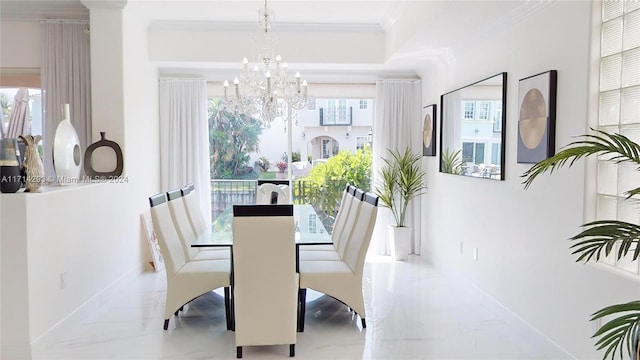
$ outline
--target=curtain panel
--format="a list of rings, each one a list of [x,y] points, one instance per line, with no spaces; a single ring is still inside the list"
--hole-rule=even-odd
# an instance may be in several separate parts
[[[205,218],[209,226],[211,221],[210,170],[207,87],[205,79],[161,79],[159,84],[160,128],[161,190],[166,191],[182,187],[189,183],[193,183]]]
[[[402,151],[408,146],[413,152],[421,153],[421,137],[422,131],[421,112],[422,108],[421,101],[421,80],[377,80],[376,85],[376,108],[374,120],[372,155],[372,167],[374,188],[380,186],[379,172],[384,164],[382,157],[389,157],[388,149],[397,149]],[[387,224],[393,224],[393,217],[388,209],[382,208],[378,213],[377,225],[372,239],[378,254],[389,255]],[[407,225],[412,227],[413,231],[412,238],[412,254],[420,254],[420,233],[420,201],[418,197],[409,204],[407,211]]]
[[[41,30],[43,40],[41,74],[43,134],[43,147],[45,176],[53,176],[54,172],[52,155],[56,128],[63,118],[62,107],[66,103],[70,104],[70,119],[78,135],[81,149],[86,149],[92,140],[90,50],[89,21],[46,20],[41,22]]]

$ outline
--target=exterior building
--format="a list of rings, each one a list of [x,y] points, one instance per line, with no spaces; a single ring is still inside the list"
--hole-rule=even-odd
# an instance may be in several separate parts
[[[313,163],[327,159],[344,149],[354,152],[371,141],[374,111],[374,99],[331,99],[323,98],[321,99],[312,99],[309,107],[298,112],[297,124],[292,127],[292,151],[301,153],[301,161]],[[284,121],[277,120],[268,128],[264,129],[261,138],[260,152],[252,155],[252,162],[265,155],[270,160],[275,170],[275,161],[280,161],[287,150],[286,134]]]

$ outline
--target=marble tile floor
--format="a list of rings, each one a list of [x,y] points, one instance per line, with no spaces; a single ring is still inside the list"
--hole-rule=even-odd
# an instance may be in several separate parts
[[[368,257],[365,270],[364,291],[367,310],[367,328],[362,330],[359,318],[353,316],[344,305],[320,293],[308,292],[305,333],[298,333],[295,357],[299,359],[571,359],[571,357],[476,289],[470,289],[448,279],[418,257],[412,257],[406,262],[393,262],[387,257]],[[178,318],[172,316],[168,331],[162,331],[166,283],[164,273],[149,272],[122,282],[120,291],[96,311],[69,326],[52,339],[35,343],[32,350],[32,359],[235,359],[234,332],[226,331],[222,290],[209,293],[188,304]],[[244,347],[244,359],[288,359],[288,346]]]

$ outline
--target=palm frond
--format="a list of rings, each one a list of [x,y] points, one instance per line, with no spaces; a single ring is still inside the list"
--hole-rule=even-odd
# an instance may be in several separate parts
[[[595,154],[604,155],[611,155],[610,160],[617,163],[626,162],[632,162],[640,165],[640,145],[634,142],[625,136],[620,134],[612,134],[599,130],[593,130],[598,134],[594,135],[589,134],[580,136],[585,139],[576,141],[567,145],[559,152],[553,156],[535,164],[521,176],[526,178],[524,182],[526,190],[536,177],[546,172],[552,173],[557,169],[567,164],[570,167],[578,160],[584,157]]]
[[[635,224],[622,221],[612,220],[601,220],[588,223],[583,225],[586,229],[569,239],[572,240],[582,240],[569,247],[575,249],[572,254],[581,254],[576,261],[578,262],[583,261],[587,262],[593,258],[597,261],[601,258],[603,251],[605,256],[608,256],[614,248],[615,244],[619,242],[620,246],[617,255],[617,259],[620,259],[633,250],[633,261],[637,260],[640,255],[640,226]]]
[[[622,360],[625,346],[630,357],[633,352],[638,351],[637,344],[634,344],[635,338],[640,330],[640,300],[627,303],[608,306],[595,312],[592,316],[591,321],[601,319],[608,316],[617,315],[602,326],[592,337],[601,337],[595,344],[598,350],[606,349],[603,359],[605,359],[609,356],[613,360],[617,349]]]

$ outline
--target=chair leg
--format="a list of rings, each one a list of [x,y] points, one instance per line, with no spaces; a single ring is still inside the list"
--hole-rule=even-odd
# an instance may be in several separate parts
[[[299,332],[303,332],[304,330],[305,317],[306,307],[306,289],[299,289],[298,306],[299,306],[298,317],[298,327],[297,331]]]
[[[242,348],[241,346],[237,346],[237,358],[241,358],[243,357],[242,352]]]
[[[295,344],[290,344],[289,351],[290,352],[289,356],[291,357],[295,357]]]
[[[227,330],[232,330],[231,316],[230,301],[230,288],[228,287],[224,287],[224,294],[225,312],[227,328]]]
[[[169,319],[165,319],[164,322],[163,329],[166,330],[168,329],[169,321]]]
[[[363,329],[364,328],[366,328],[366,323],[365,318],[362,318],[361,316],[361,321]]]

